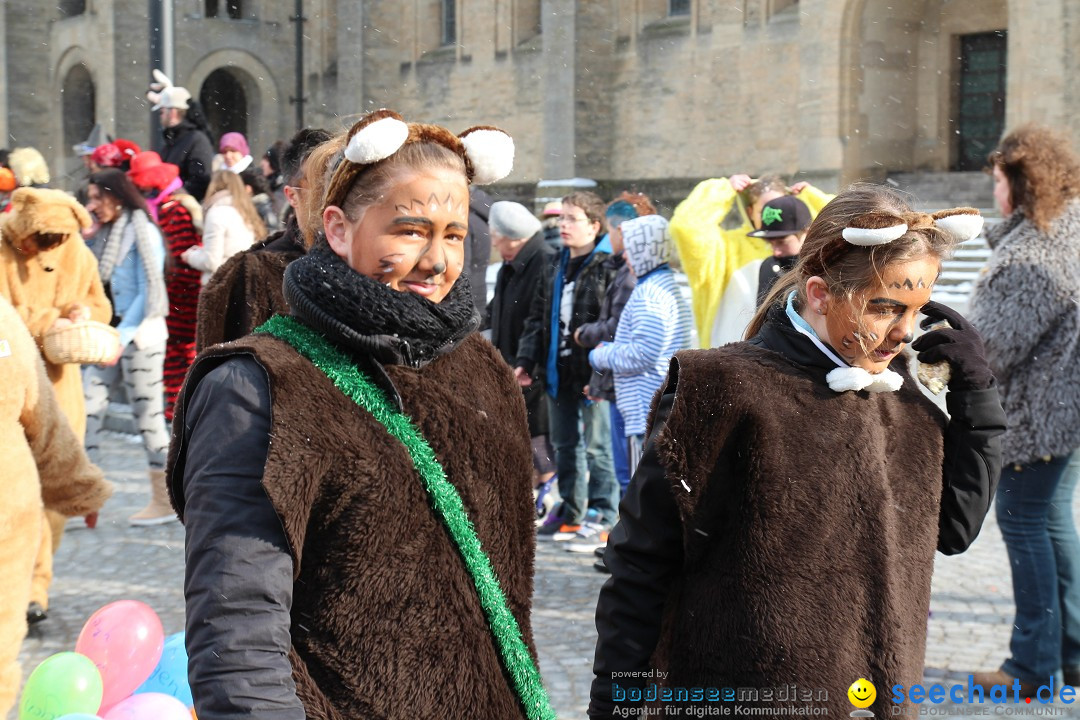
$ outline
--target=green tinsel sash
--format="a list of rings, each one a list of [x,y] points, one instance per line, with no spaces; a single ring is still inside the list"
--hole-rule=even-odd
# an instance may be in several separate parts
[[[431,503],[458,549],[471,576],[505,669],[512,679],[515,691],[530,720],[556,720],[535,664],[522,638],[516,618],[509,609],[503,591],[455,487],[447,480],[445,472],[434,453],[409,416],[395,409],[381,390],[353,365],[349,357],[316,331],[294,318],[278,315],[258,327],[255,332],[267,333],[285,341],[322,371],[340,391],[369,413],[405,446],[423,482]]]

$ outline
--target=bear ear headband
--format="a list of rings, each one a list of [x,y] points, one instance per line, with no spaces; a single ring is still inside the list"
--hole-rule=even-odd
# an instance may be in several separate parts
[[[898,239],[908,232],[909,227],[920,228],[932,226],[949,235],[959,243],[975,238],[981,231],[983,224],[983,218],[976,209],[964,207],[939,211],[930,215],[923,213],[907,213],[902,216],[882,213],[869,213],[855,219],[842,232],[844,240],[855,245],[865,247],[887,244]]]
[[[456,136],[441,126],[416,123],[406,123],[399,114],[391,110],[383,109],[368,114],[350,129],[343,160],[335,170],[326,192],[324,206],[341,205],[357,176],[369,166],[392,156],[408,143],[419,142],[432,142],[442,145],[464,159],[467,179],[471,184],[484,185],[495,182],[509,175],[513,167],[514,143],[509,134],[493,126],[474,126]]]

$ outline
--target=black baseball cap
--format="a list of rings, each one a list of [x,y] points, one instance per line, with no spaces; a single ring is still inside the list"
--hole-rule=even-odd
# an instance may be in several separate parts
[[[785,195],[769,201],[762,207],[761,222],[761,228],[748,233],[749,237],[770,238],[778,238],[803,232],[810,224],[812,220],[808,207],[793,195]]]

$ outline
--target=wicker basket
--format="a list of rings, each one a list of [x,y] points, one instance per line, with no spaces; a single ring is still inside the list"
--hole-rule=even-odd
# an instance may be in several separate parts
[[[53,329],[45,333],[43,340],[44,355],[52,363],[72,363],[91,364],[105,362],[114,359],[119,348],[119,332],[107,324],[94,321],[79,321],[65,327]]]

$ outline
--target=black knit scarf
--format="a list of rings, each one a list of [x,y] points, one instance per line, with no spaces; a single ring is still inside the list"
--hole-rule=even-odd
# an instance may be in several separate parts
[[[440,304],[410,292],[397,291],[355,271],[329,247],[324,239],[320,239],[308,253],[290,264],[285,273],[284,292],[293,314],[340,345],[358,354],[370,356],[382,364],[400,364],[419,367],[452,349],[479,326],[480,318],[473,304],[468,278],[463,274]]]

